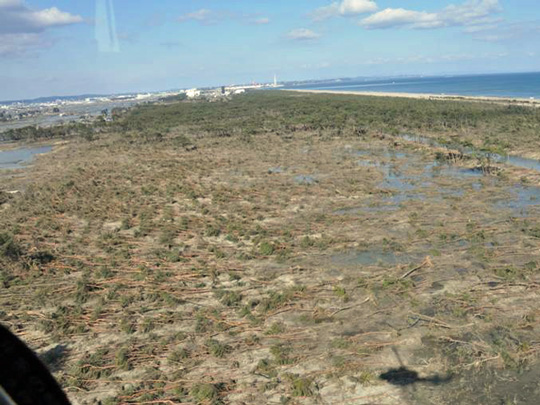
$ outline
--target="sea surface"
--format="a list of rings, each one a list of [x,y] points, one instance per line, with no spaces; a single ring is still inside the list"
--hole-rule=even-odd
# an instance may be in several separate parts
[[[536,73],[523,73],[479,75],[455,76],[407,77],[376,79],[339,79],[322,82],[290,86],[285,89],[326,90],[360,92],[358,91],[372,92],[408,93],[446,95],[481,96],[512,98],[540,99],[540,72]]]

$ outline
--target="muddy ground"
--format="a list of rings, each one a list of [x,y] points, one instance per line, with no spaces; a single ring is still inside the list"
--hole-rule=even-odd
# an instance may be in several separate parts
[[[4,194],[0,215],[2,266],[0,289],[0,319],[42,356],[75,404],[180,403],[293,404],[534,404],[540,395],[539,331],[540,245],[539,172],[501,164],[488,170],[478,159],[453,155],[449,151],[376,131],[348,137],[318,135],[298,129],[293,136],[265,133],[254,138],[190,136],[194,146],[177,143],[175,131],[156,142],[130,142],[120,135],[108,134],[89,141],[74,140],[39,158],[31,168],[3,173],[0,189],[20,192]]]

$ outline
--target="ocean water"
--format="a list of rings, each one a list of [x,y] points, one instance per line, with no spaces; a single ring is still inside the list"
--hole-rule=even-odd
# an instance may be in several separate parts
[[[306,84],[286,87],[287,89],[326,90],[360,92],[358,91],[372,92],[420,93],[442,95],[483,96],[513,98],[540,99],[540,72],[534,73],[499,74],[483,75],[451,76],[425,77],[391,78],[381,79],[339,79],[323,82]]]

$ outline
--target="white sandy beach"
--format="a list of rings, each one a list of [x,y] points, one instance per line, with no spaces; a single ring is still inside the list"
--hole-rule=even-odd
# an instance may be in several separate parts
[[[480,102],[484,102],[508,105],[530,106],[535,107],[540,107],[540,100],[535,99],[515,98],[489,97],[456,95],[417,93],[384,92],[354,91],[319,90],[284,89],[282,91],[289,91],[305,93],[324,94],[356,95],[365,96],[388,97],[409,98],[413,99],[434,100],[450,100],[457,101]]]

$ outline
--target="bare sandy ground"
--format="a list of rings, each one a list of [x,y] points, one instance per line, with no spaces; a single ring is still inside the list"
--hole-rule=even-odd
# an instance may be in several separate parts
[[[421,93],[380,92],[358,91],[346,91],[324,90],[297,90],[283,89],[286,91],[291,91],[304,93],[325,94],[361,95],[362,96],[391,97],[432,100],[444,100],[476,102],[485,102],[508,105],[530,106],[535,107],[540,107],[540,100],[533,99],[515,98],[489,97],[464,96],[460,95],[444,95]]]

